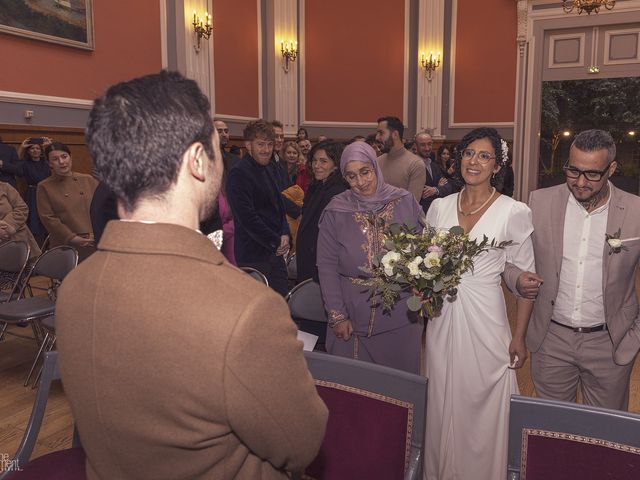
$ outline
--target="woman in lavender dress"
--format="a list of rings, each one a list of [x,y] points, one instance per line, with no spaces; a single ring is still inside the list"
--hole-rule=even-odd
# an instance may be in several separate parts
[[[422,224],[422,209],[409,192],[385,183],[373,148],[364,142],[355,142],[346,147],[341,157],[340,166],[343,175],[351,189],[335,196],[325,209],[320,220],[317,253],[318,270],[323,299],[329,318],[326,346],[329,353],[384,365],[414,373],[419,373],[422,327],[409,312],[403,295],[391,312],[385,312],[369,298],[367,287],[355,284],[353,280],[364,275],[360,267],[371,267],[373,259],[382,249],[384,224],[405,222],[416,225]]]

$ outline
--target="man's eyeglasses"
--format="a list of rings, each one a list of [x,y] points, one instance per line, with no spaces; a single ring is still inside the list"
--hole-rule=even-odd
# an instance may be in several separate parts
[[[463,159],[467,160],[471,160],[477,153],[477,158],[480,163],[485,164],[491,160],[496,158],[496,156],[490,153],[485,151],[481,151],[477,152],[472,149],[464,149],[461,153]]]
[[[610,162],[605,169],[601,170],[582,170],[572,166],[569,166],[567,162],[563,168],[566,177],[573,179],[578,179],[583,174],[586,180],[595,182],[600,181],[609,168],[613,162]]]

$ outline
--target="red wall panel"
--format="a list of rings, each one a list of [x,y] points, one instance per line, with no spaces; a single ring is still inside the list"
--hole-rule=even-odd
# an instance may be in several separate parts
[[[258,8],[256,0],[214,0],[213,8],[215,91],[215,104],[216,114],[221,114],[254,117],[259,117],[259,79],[258,75],[259,55],[258,20]]]
[[[85,99],[92,99],[101,95],[108,86],[116,82],[159,71],[161,66],[160,6],[158,0],[140,0],[126,3],[126,8],[119,2],[94,0],[93,4],[95,51],[89,51],[16,36],[0,32],[0,50],[3,66],[0,70],[0,90]]]
[[[305,82],[303,86],[306,113],[304,121],[373,122],[382,115],[394,115],[402,118],[403,108],[405,41],[405,0],[386,0],[382,2],[372,2],[368,0],[305,0]]]
[[[458,123],[514,122],[517,57],[517,19],[516,2],[504,0],[487,0],[480,2],[476,0],[457,0],[457,16],[456,43],[454,117],[451,121]]]

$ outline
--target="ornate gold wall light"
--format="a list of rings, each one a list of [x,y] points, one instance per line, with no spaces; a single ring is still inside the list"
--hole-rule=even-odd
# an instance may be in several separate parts
[[[571,13],[575,8],[578,14],[585,12],[589,15],[593,12],[597,14],[602,7],[608,10],[614,9],[615,4],[615,0],[563,0],[563,8],[566,13]]]
[[[421,54],[421,64],[425,71],[425,76],[429,82],[431,81],[433,72],[440,66],[441,62],[441,56],[439,52],[436,57],[431,51],[428,58],[423,51]]]
[[[294,62],[299,54],[297,41],[290,41],[286,42],[282,39],[280,43],[280,48],[281,54],[283,58],[283,68],[286,74],[289,72],[289,62]]]
[[[194,9],[193,18],[193,23],[192,23],[195,35],[196,35],[196,42],[194,45],[195,52],[199,52],[201,47],[201,38],[209,39],[212,33],[212,17],[206,11],[205,14],[204,19],[198,16]]]

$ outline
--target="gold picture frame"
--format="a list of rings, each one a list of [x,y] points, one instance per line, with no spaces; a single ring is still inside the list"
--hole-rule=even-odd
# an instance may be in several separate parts
[[[11,0],[4,2],[0,2],[0,32],[87,50],[95,50],[94,40],[92,0]]]

